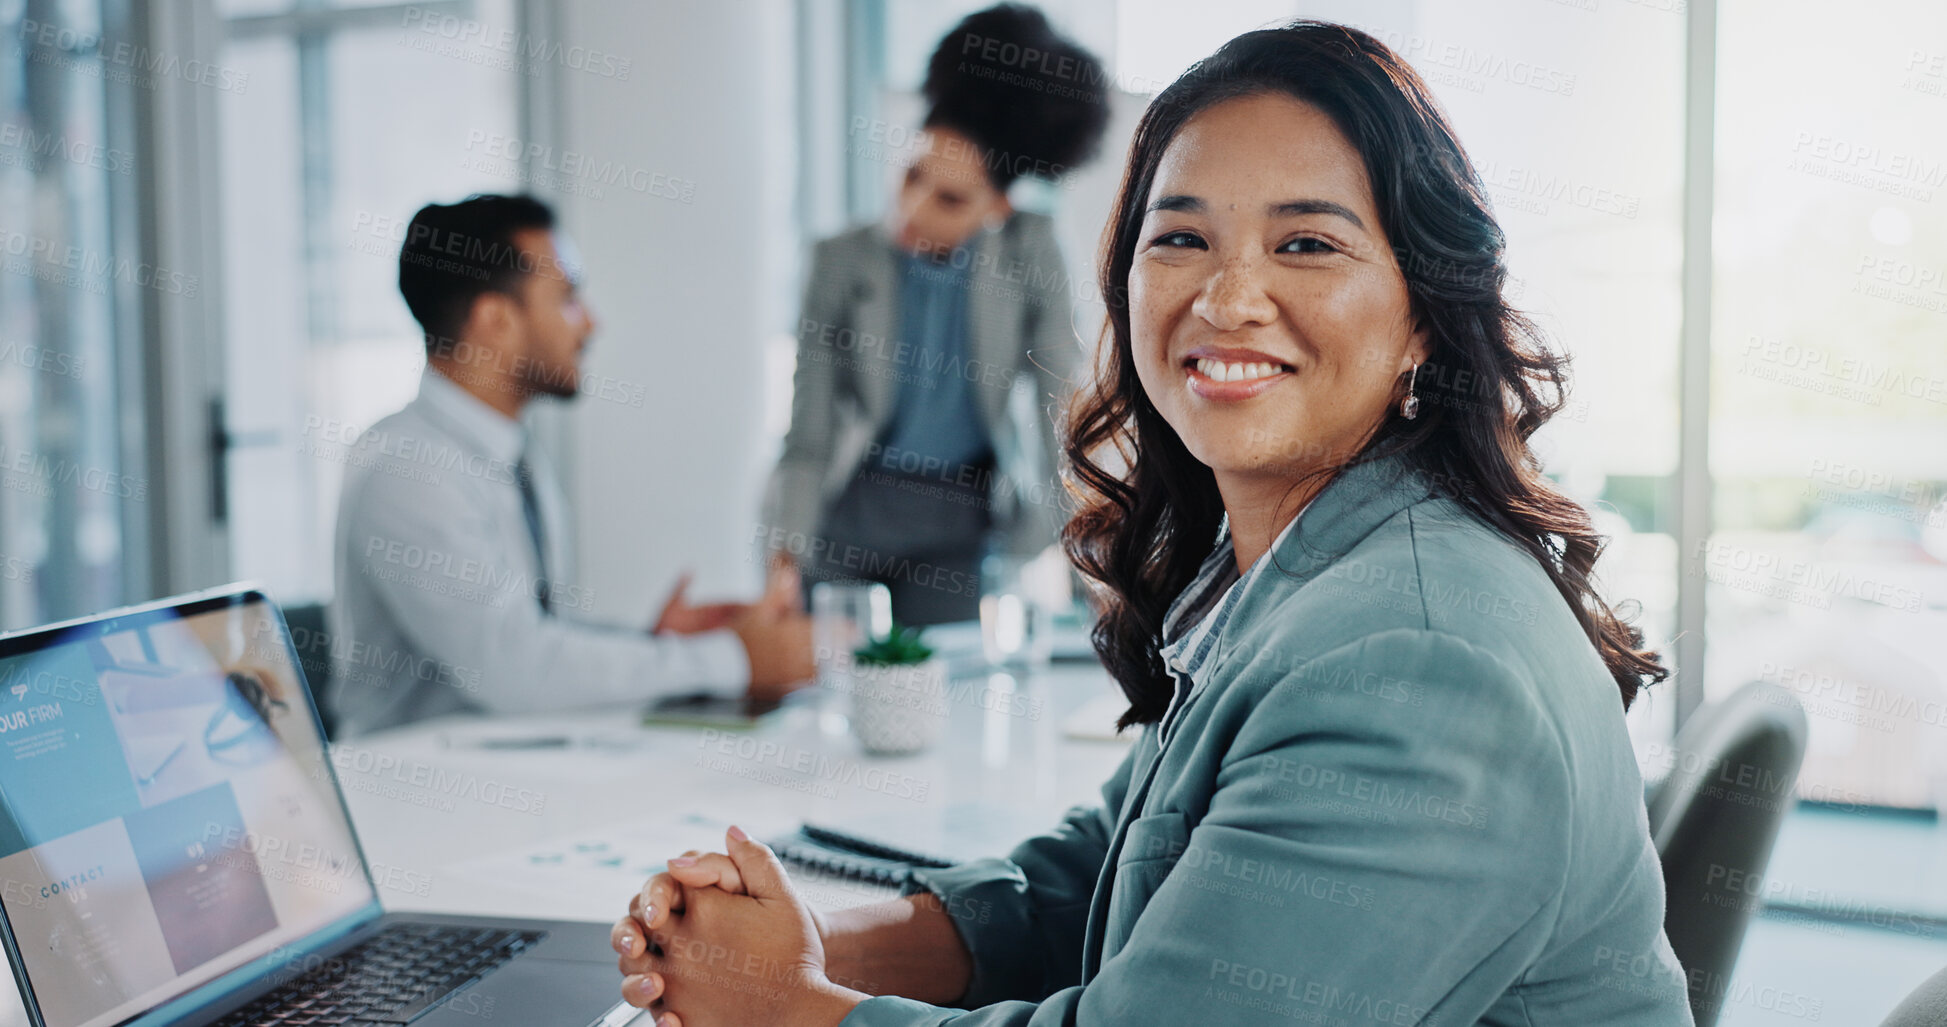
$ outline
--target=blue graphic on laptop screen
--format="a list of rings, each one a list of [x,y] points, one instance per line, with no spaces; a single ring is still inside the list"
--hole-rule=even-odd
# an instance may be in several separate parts
[[[153,620],[127,630],[82,636],[0,662],[0,901],[20,946],[35,1001],[50,1027],[101,1027],[133,1016],[362,908],[373,899],[281,630],[266,604],[249,602],[188,617]]]

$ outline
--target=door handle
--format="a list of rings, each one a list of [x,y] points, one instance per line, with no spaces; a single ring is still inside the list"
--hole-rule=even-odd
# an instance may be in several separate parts
[[[208,431],[206,439],[210,469],[211,492],[210,507],[213,521],[219,525],[227,524],[228,510],[228,470],[227,461],[231,450],[242,447],[276,445],[280,439],[280,433],[270,430],[236,433],[229,431],[226,421],[226,406],[223,398],[219,396],[210,399],[208,406]]]

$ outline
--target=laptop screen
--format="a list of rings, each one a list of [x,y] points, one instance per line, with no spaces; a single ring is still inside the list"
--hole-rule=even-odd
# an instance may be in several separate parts
[[[249,593],[91,621],[35,635],[27,647],[0,644],[0,899],[36,1001],[49,1027],[106,1027],[126,1020],[368,907],[375,899],[282,624],[266,599]]]

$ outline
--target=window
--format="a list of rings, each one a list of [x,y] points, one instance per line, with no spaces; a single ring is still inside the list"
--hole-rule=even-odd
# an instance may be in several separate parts
[[[1947,71],[1947,8],[1911,0],[1831,19],[1809,5],[1724,0],[1720,13],[1711,465],[1716,485],[1714,534],[1684,559],[1708,578],[1709,692],[1716,697],[1754,679],[1782,685],[1806,708],[1811,730],[1799,795],[1839,805],[1937,806],[1947,795],[1947,687],[1940,640],[1947,635],[1947,323]],[[1806,75],[1807,55],[1816,55],[1818,74]]]
[[[221,106],[224,246],[226,257],[227,496],[233,576],[263,581],[280,600],[322,600],[331,592],[332,546],[343,460],[360,431],[412,399],[423,362],[422,336],[396,291],[397,255],[409,217],[422,205],[484,191],[542,190],[522,163],[522,83],[539,70],[524,65],[512,0],[401,5],[224,0],[228,34],[222,61],[249,74],[250,90],[225,95]]]
[[[108,20],[104,4],[84,3],[0,5],[0,193],[0,629],[15,629],[113,606],[145,594],[150,485],[141,446],[140,376],[128,371],[140,350],[134,330],[146,290],[198,288],[196,274],[157,268],[141,259],[133,233],[121,230],[140,170],[127,123],[110,114],[129,111],[128,94],[146,83],[113,57],[127,29]]]

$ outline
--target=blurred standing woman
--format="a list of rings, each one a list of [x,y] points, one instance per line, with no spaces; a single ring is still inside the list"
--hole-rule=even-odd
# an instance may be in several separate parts
[[[1008,188],[1022,176],[1056,179],[1095,152],[1108,116],[1105,76],[1096,58],[1054,31],[1040,11],[1005,3],[968,16],[942,40],[929,62],[923,92],[929,109],[887,221],[855,228],[817,245],[802,309],[791,425],[765,503],[764,536],[770,549],[796,560],[808,579],[883,580],[892,592],[895,618],[914,626],[975,617],[981,560],[990,549],[1026,557],[1055,543],[1060,521],[1055,411],[1065,400],[1080,352],[1070,321],[1070,283],[1048,216],[1014,210]]]

